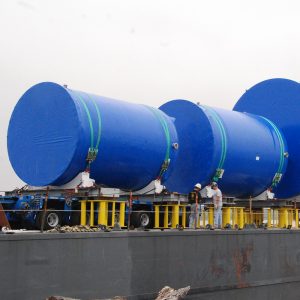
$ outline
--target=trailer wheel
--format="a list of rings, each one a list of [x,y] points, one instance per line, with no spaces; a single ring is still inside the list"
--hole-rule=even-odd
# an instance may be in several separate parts
[[[45,219],[44,228],[42,229],[47,230],[52,229],[59,225],[61,225],[62,221],[62,215],[61,213],[54,210],[48,210],[45,214]],[[36,225],[38,229],[41,229],[42,227],[43,213],[43,211],[42,211],[38,213],[36,220]]]
[[[136,212],[132,214],[132,222],[135,228],[136,227],[140,227],[149,228],[151,225],[151,217],[149,212]]]

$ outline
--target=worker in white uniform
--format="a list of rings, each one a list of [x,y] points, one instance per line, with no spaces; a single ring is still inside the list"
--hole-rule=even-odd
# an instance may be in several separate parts
[[[202,189],[201,192],[201,197],[204,198],[212,198],[213,194],[213,189],[212,191],[211,182],[209,185],[205,186],[206,187]]]
[[[199,183],[197,183],[194,188],[194,192],[196,193],[198,198],[198,202],[196,204],[196,201],[191,204],[190,211],[189,224],[189,228],[196,228],[197,226],[200,214],[200,207],[199,202],[201,195],[200,196],[201,184]]]
[[[218,186],[216,182],[213,182],[211,186],[213,191],[213,195],[214,213],[214,228],[221,229],[222,227],[222,193]]]

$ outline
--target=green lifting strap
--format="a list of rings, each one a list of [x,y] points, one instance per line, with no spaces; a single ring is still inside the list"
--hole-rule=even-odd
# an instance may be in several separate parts
[[[101,117],[100,112],[98,106],[94,100],[87,94],[86,94],[88,98],[93,104],[95,108],[97,113],[98,125],[98,132],[97,141],[95,147],[94,146],[94,129],[92,120],[90,112],[88,107],[84,99],[77,93],[75,93],[78,98],[82,104],[86,113],[88,119],[90,130],[90,145],[87,156],[88,166],[89,169],[91,162],[95,160],[98,153],[98,149],[100,142],[102,125],[101,124]]]
[[[165,158],[158,176],[158,179],[160,179],[166,171],[168,169],[170,162],[170,157],[171,141],[169,129],[166,121],[159,110],[145,105],[146,108],[153,112],[153,113],[157,118],[159,121],[163,129],[165,134],[167,147],[166,150]]]
[[[265,120],[273,129],[274,130],[279,141],[280,147],[280,160],[279,164],[278,169],[273,179],[272,183],[272,187],[274,187],[278,184],[281,179],[282,175],[282,171],[284,164],[284,152],[285,154],[284,143],[283,138],[280,132],[280,131],[274,123],[268,119],[262,116],[260,117]]]
[[[98,134],[97,138],[96,147],[94,147],[98,150],[100,142],[101,137],[102,125],[102,121],[100,111],[98,106],[94,99],[92,98],[87,94],[86,94],[89,100],[91,100],[95,108],[97,113],[98,125]]]
[[[221,119],[217,113],[210,107],[205,106],[201,106],[208,111],[213,119],[217,125],[220,132],[221,138],[221,144],[222,148],[221,155],[217,169],[215,174],[213,178],[213,181],[217,182],[221,176],[222,176],[224,171],[223,168],[227,153],[227,137],[225,129]]]

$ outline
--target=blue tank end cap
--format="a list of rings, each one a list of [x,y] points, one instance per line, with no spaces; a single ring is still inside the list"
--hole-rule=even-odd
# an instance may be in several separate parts
[[[300,83],[287,79],[277,78],[260,82],[247,90],[237,102],[233,109],[240,112],[247,112],[265,117],[272,121],[282,131],[287,142],[288,148],[289,161],[286,172],[279,184],[274,190],[277,198],[289,198],[300,194],[300,183],[299,179],[300,161],[299,151],[300,147]]]
[[[70,172],[66,178],[62,178],[70,167],[74,159],[80,134],[79,120],[74,102],[65,88],[55,83],[45,82],[36,85],[29,89],[21,98],[17,104],[13,112],[9,123],[8,134],[8,152],[10,161],[14,170],[19,177],[28,184],[37,186],[54,185],[58,182],[71,180],[77,174]]]
[[[186,194],[192,191],[196,183],[200,182],[203,186],[208,183],[207,180],[214,171],[212,161],[216,160],[214,148],[214,135],[209,122],[205,114],[199,106],[187,100],[174,100],[166,103],[161,106],[160,109],[175,120],[175,126],[177,131],[179,146],[175,165],[173,165],[173,169],[168,178],[163,183],[167,188],[168,190],[181,193]]]

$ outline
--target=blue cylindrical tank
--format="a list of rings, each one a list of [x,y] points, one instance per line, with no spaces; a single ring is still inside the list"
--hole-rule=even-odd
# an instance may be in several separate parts
[[[271,186],[274,178],[282,176],[286,171],[287,159],[284,154],[288,149],[282,132],[269,120],[261,116],[198,105],[185,100],[175,100],[167,103],[159,108],[174,119],[180,146],[176,163],[172,173],[164,183],[169,190],[185,193],[191,191],[197,182],[206,185],[221,175],[220,185],[223,192],[228,196],[243,197],[256,196]]]
[[[281,86],[296,89],[292,94],[298,96],[298,86],[289,82],[276,80],[259,85],[260,89],[253,88],[255,93],[246,93],[244,106],[239,107],[240,112],[202,106],[185,100],[170,101],[157,109],[142,105],[129,103],[72,90],[54,83],[43,83],[33,86],[21,97],[12,114],[8,131],[8,152],[11,163],[18,176],[28,184],[38,186],[65,184],[87,168],[87,158],[97,154],[91,165],[91,176],[97,183],[126,190],[137,190],[146,186],[153,180],[160,176],[165,186],[172,192],[187,193],[191,191],[196,183],[207,184],[213,180],[219,180],[222,191],[229,196],[242,197],[256,196],[272,185],[276,186],[285,172],[287,165],[288,150],[284,134],[287,134],[288,142],[294,145],[289,124],[278,121],[274,116],[282,116],[275,106],[267,110],[271,114],[251,114],[258,103],[260,99],[276,99],[277,104],[283,105],[285,98],[279,93],[270,97],[270,87],[284,91]],[[292,148],[293,164],[297,163],[295,146]],[[290,124],[298,124],[294,112],[290,110],[293,119]],[[297,110],[295,97],[293,109]]]
[[[282,180],[274,190],[278,198],[289,198],[300,194],[300,183],[299,179],[300,159],[299,153],[300,145],[300,85],[298,82],[282,78],[275,78],[260,82],[247,90],[241,97],[236,104],[234,108],[235,111],[245,112],[265,116],[273,122],[281,129],[286,139],[289,149],[288,153],[289,157],[289,161],[286,173]]]
[[[87,154],[98,151],[95,161],[91,165],[91,176],[97,183],[129,190],[136,190],[144,187],[159,175],[164,162],[175,160],[176,150],[172,145],[178,142],[176,130],[172,119],[159,110],[142,105],[129,103],[72,90],[54,83],[47,82],[38,84],[29,89],[21,98],[15,108],[10,120],[8,132],[8,152],[11,163],[17,175],[28,184],[36,186],[61,185],[70,181],[87,166]],[[165,179],[172,170],[172,164],[164,174]]]

